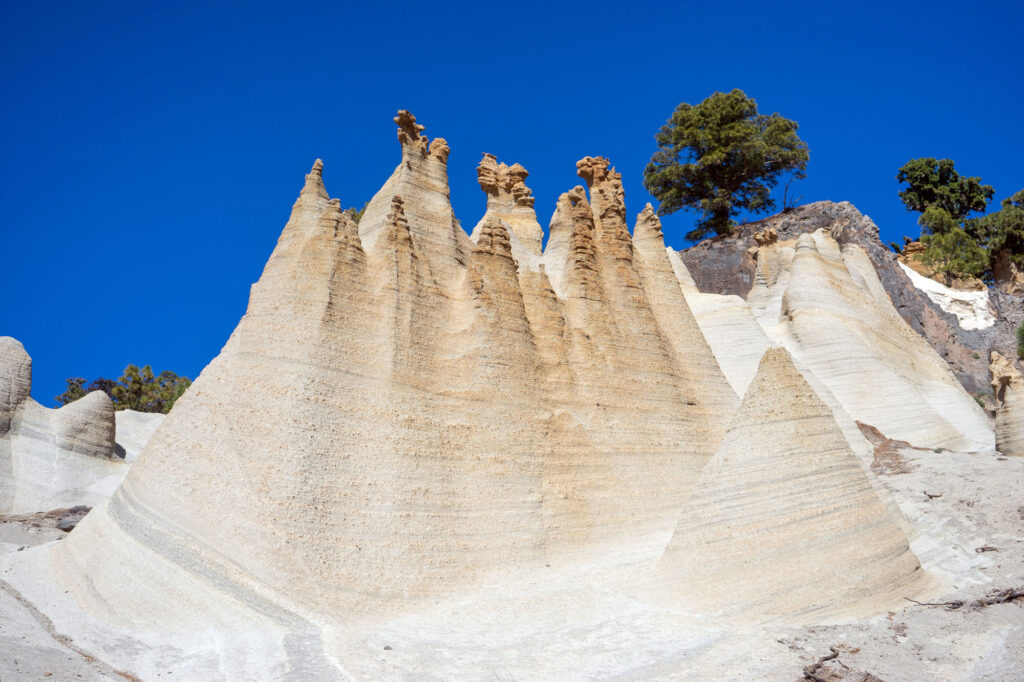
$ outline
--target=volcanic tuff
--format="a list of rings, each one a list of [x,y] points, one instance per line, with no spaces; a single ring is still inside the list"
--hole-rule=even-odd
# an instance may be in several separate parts
[[[993,351],[991,357],[992,388],[998,402],[995,427],[996,448],[1005,455],[1024,456],[1024,379],[1011,360]]]
[[[758,247],[755,235],[773,229],[779,242],[790,242],[801,235],[823,229],[843,248],[856,244],[864,250],[895,310],[912,329],[920,334],[950,366],[963,386],[974,395],[988,395],[988,353],[994,349],[1005,355],[1011,355],[1015,346],[1014,331],[1024,318],[1024,295],[1009,287],[989,289],[987,305],[995,312],[994,325],[973,329],[971,324],[962,326],[955,313],[947,311],[926,292],[916,287],[894,253],[881,243],[877,225],[848,202],[821,201],[795,208],[761,220],[740,226],[732,235],[705,240],[682,253],[682,258],[701,292],[747,297],[754,285],[757,263],[753,256]]]
[[[0,337],[0,514],[21,514],[41,512],[77,505],[93,505],[109,497],[128,470],[128,466],[163,416],[125,411],[115,413],[111,400],[101,391],[94,391],[74,402],[57,409],[45,409],[30,397],[32,381],[32,360],[20,342],[10,337]]]
[[[396,116],[402,159],[357,224],[326,191],[321,161],[314,164],[239,324],[221,351],[179,401],[112,497],[95,508],[64,541],[9,555],[4,577],[82,647],[111,663],[153,677],[167,665],[194,677],[382,677],[475,674],[479,657],[501,657],[509,670],[627,677],[664,672],[656,652],[635,651],[633,627],[661,653],[707,647],[709,618],[725,608],[796,622],[883,611],[938,585],[911,550],[910,527],[887,488],[866,473],[871,450],[853,419],[930,446],[991,448],[992,431],[945,364],[895,313],[866,255],[820,232],[786,244],[765,233],[758,245],[755,289],[747,299],[699,293],[679,254],[666,248],[657,216],[646,206],[630,235],[620,174],[601,156],[576,163],[584,184],[559,196],[544,249],[525,170],[485,154],[477,172],[488,210],[468,236],[449,203],[446,142],[427,138],[411,113]],[[796,551],[847,567],[820,573],[834,597],[818,599],[802,585],[805,568],[786,553]],[[759,555],[771,569],[754,578],[737,554],[766,526],[777,529]],[[723,604],[714,565],[744,587]],[[604,645],[597,651],[587,643],[601,632]]]
[[[750,619],[754,614],[781,615],[841,609],[871,613],[898,601],[904,593],[919,591],[924,574],[897,522],[872,488],[865,471],[836,424],[832,414],[800,374],[783,348],[768,349],[719,449],[704,470],[690,498],[690,513],[682,515],[660,563],[671,589],[709,611]]]

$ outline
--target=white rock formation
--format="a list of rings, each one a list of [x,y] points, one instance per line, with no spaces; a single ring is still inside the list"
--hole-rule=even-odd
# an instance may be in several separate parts
[[[358,228],[326,194],[317,161],[259,282],[253,288],[247,313],[220,354],[181,399],[109,503],[99,506],[52,555],[61,576],[89,575],[89,593],[71,576],[64,588],[103,612],[124,599],[177,599],[179,586],[162,580],[183,564],[211,576],[220,599],[246,601],[255,584],[283,609],[373,618],[467,590],[492,574],[599,557],[612,562],[667,542],[688,489],[722,437],[725,421],[738,404],[664,263],[637,262],[625,223],[620,181],[603,160],[590,160],[580,168],[600,203],[597,215],[583,196],[571,207],[563,296],[556,295],[542,270],[518,272],[505,222],[498,214],[485,219],[472,242],[453,220],[445,177],[446,146],[425,139],[410,114],[398,115],[403,161],[369,205]],[[120,578],[126,570],[140,577],[128,588]],[[664,258],[664,242],[650,247]]]
[[[904,409],[920,412],[921,432],[905,424],[902,411],[885,424],[945,443],[977,436],[944,416],[963,407],[937,366],[882,310],[868,271],[820,235],[776,255],[778,277],[765,264],[763,305],[702,298],[665,245],[656,216],[647,208],[630,237],[620,177],[602,157],[581,159],[576,170],[586,184],[560,196],[542,253],[523,172],[485,156],[481,174],[489,209],[470,237],[460,228],[448,199],[446,143],[428,140],[409,112],[398,112],[401,162],[356,224],[327,193],[316,161],[236,330],[153,436],[113,497],[97,506],[64,541],[5,556],[4,577],[78,645],[112,665],[151,679],[168,670],[193,679],[296,677],[305,679],[474,676],[495,666],[515,677],[656,677],[672,674],[683,655],[713,646],[721,627],[685,612],[743,608],[800,620],[885,612],[926,587],[895,513],[865,477],[867,452],[851,416]],[[748,585],[739,603],[705,606],[712,579],[686,567],[682,550],[696,533],[745,535],[753,545],[757,523],[736,527],[721,501],[728,485],[749,486],[755,500],[733,499],[770,532],[762,558],[772,571],[723,556],[730,577]],[[818,575],[836,594],[816,601],[800,579],[807,571],[778,555],[792,545],[835,563]],[[764,378],[754,378],[760,354],[778,344],[790,348],[806,383],[778,349],[769,350]],[[856,384],[850,376],[902,383],[892,397]],[[746,414],[725,434],[746,390]],[[709,501],[703,506],[690,495],[698,481]]]
[[[135,461],[157,429],[163,422],[166,415],[159,413],[148,413],[125,409],[115,412],[116,432],[116,454],[124,459],[126,463],[131,464]]]
[[[827,407],[800,374],[783,348],[768,349],[719,449],[704,470],[660,564],[677,598],[694,608],[711,613],[739,615],[748,620],[757,617],[806,616],[814,612],[875,612],[924,587],[924,573],[889,508],[878,499],[858,458],[854,455]]]
[[[21,514],[82,504],[93,505],[109,497],[127,471],[127,465],[115,455],[115,425],[113,407],[105,393],[96,391],[57,410],[43,408],[31,398],[31,360],[20,343],[9,337],[0,337],[0,473],[0,513]]]
[[[127,472],[128,467],[165,415],[146,415],[126,411],[115,413],[109,398],[101,391],[94,391],[82,398],[58,409],[44,408],[31,398],[31,359],[20,342],[10,337],[0,337],[0,514],[20,515],[79,505],[92,506],[109,498]]]
[[[1024,380],[1021,373],[1014,365],[1013,361],[993,351],[990,357],[991,361],[992,387],[999,404],[996,415],[995,431],[996,447],[1002,454],[1014,456],[1024,456]]]
[[[801,235],[793,247],[777,242],[757,247],[757,275],[747,301],[768,337],[789,351],[799,366],[820,381],[853,419],[875,426],[887,436],[925,447],[942,447],[959,450],[991,450],[995,443],[986,415],[955,378],[945,361],[901,319],[882,289],[875,273],[859,246],[849,245],[843,251],[827,232]]]
[[[914,286],[922,291],[943,310],[956,316],[959,324],[965,330],[985,329],[991,327],[997,320],[991,308],[987,289],[975,291],[953,289],[920,274],[899,261],[900,266],[910,279]]]

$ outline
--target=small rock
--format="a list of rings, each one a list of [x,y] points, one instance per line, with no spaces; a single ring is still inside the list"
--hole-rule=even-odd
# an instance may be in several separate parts
[[[90,507],[84,506],[75,506],[68,511],[68,513],[58,519],[56,524],[57,528],[65,532],[69,532],[74,529],[86,514],[90,511]]]

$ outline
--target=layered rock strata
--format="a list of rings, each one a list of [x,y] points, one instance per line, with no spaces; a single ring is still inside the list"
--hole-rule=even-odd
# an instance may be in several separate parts
[[[115,414],[110,399],[101,391],[94,391],[82,398],[58,409],[45,409],[31,398],[31,359],[20,342],[10,337],[0,337],[0,514],[22,514],[78,505],[94,505],[109,497],[127,471],[127,466],[119,454],[115,438]]]
[[[852,452],[830,411],[800,374],[783,348],[768,349],[718,451],[703,471],[659,566],[679,600],[698,610],[747,618],[804,615],[816,612],[869,612],[923,587],[926,577],[904,534],[870,484],[862,464]]]
[[[994,289],[989,289],[988,304],[994,313],[995,321],[991,326],[975,329],[963,328],[955,314],[948,312],[912,283],[893,252],[881,243],[877,225],[848,202],[821,201],[799,207],[762,220],[739,226],[733,234],[706,240],[683,252],[681,256],[701,292],[737,295],[746,299],[754,286],[758,264],[754,257],[759,245],[754,235],[774,229],[779,243],[792,243],[801,235],[823,229],[844,248],[849,244],[861,246],[875,270],[881,285],[897,312],[912,329],[925,338],[939,356],[947,362],[965,389],[975,395],[988,394],[988,353],[993,350],[1009,356],[1015,347],[1014,332],[1024,315],[1024,297]]]
[[[740,296],[701,293],[681,257],[675,267],[681,286],[704,334],[737,392],[745,390],[757,364],[756,353],[771,345],[785,346],[821,396],[836,413],[855,450],[861,452],[864,444],[851,420],[871,424],[890,437],[931,448],[940,447],[967,450],[991,450],[995,444],[986,415],[924,339],[910,328],[896,311],[866,251],[855,243],[840,244],[829,231],[821,230],[781,240],[777,232],[767,229],[751,236],[754,244],[743,254],[755,263],[753,284],[744,301]]]
[[[993,351],[991,358],[992,389],[998,402],[995,426],[996,449],[1003,454],[1014,456],[1024,456],[1024,380],[1020,371],[1011,360]]]
[[[358,228],[326,192],[319,160],[310,173],[240,323],[221,352],[181,400],[109,503],[98,507],[54,553],[63,575],[90,574],[97,585],[119,582],[98,564],[130,566],[139,558],[216,573],[221,593],[245,600],[251,582],[297,608],[360,617],[455,593],[496,573],[589,557],[612,562],[637,547],[666,543],[688,490],[724,433],[725,420],[738,403],[666,268],[663,241],[648,246],[662,261],[637,259],[624,218],[621,183],[603,160],[592,160],[582,172],[598,202],[595,212],[581,190],[563,205],[566,249],[544,253],[534,269],[515,260],[514,239],[530,250],[538,245],[509,215],[503,180],[472,240],[460,229],[449,204],[445,144],[428,140],[410,113],[397,115],[402,162],[368,206]],[[518,178],[511,186],[514,206],[525,207],[519,170],[498,168],[485,157],[485,170]],[[88,598],[102,602],[122,597],[99,589]],[[556,287],[541,266],[548,263],[561,275]],[[112,551],[117,561],[98,561]]]

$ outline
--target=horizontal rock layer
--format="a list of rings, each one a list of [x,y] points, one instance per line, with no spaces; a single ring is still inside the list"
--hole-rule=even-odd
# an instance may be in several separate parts
[[[534,268],[519,268],[512,249],[515,223],[496,199],[471,240],[460,228],[449,205],[445,144],[427,140],[415,119],[403,112],[397,118],[403,161],[367,207],[358,227],[323,187],[321,162],[315,163],[260,281],[253,287],[248,310],[222,351],[184,395],[108,505],[98,507],[57,552],[69,570],[97,571],[96,551],[118,553],[116,564],[137,562],[134,549],[106,546],[111,536],[127,534],[163,560],[218,572],[226,593],[240,596],[249,580],[304,608],[356,615],[396,608],[459,591],[497,572],[597,556],[611,562],[638,546],[667,542],[688,490],[716,446],[738,401],[704,340],[669,268],[659,230],[635,250],[624,217],[620,180],[603,159],[591,160],[580,172],[600,202],[592,209],[583,191],[572,192],[555,215],[567,246],[543,254]],[[544,268],[560,273],[555,287]]]
[[[949,417],[971,401],[933,351],[896,314],[868,258],[822,232],[780,242],[781,233],[760,235],[748,299],[700,293],[678,254],[666,249],[659,220],[647,206],[629,234],[621,178],[603,157],[586,157],[576,164],[582,183],[559,197],[542,250],[523,168],[485,156],[478,173],[489,207],[470,237],[460,228],[448,198],[446,142],[428,139],[409,112],[398,112],[401,162],[357,223],[325,189],[322,162],[315,162],[241,320],[225,346],[176,405],[111,499],[98,505],[65,541],[11,558],[11,575],[60,629],[121,661],[129,654],[109,644],[129,638],[153,671],[169,655],[195,674],[232,669],[241,678],[261,670],[315,678],[377,668],[365,653],[367,633],[436,631],[432,613],[456,619],[461,633],[526,628],[535,609],[543,612],[545,632],[571,632],[576,645],[642,612],[652,634],[664,623],[737,609],[768,617],[823,618],[862,609],[875,612],[924,587],[896,510],[864,473],[871,450],[853,420],[868,415],[888,429],[941,443],[984,442],[971,414]],[[786,552],[794,547],[849,569],[820,571],[835,597],[815,601]],[[765,526],[774,528],[761,556],[773,572],[736,559]],[[717,601],[714,565],[745,586],[730,604]],[[858,377],[895,385],[893,392],[870,390]],[[702,547],[712,563],[691,564]],[[920,426],[907,421],[908,408],[917,410]],[[417,661],[393,669],[419,672]]]
[[[858,458],[853,453],[829,410],[801,375],[783,348],[768,349],[719,449],[703,471],[660,564],[667,584],[679,601],[692,603],[709,612],[730,614],[750,620],[757,614],[774,616],[850,610],[869,613],[921,589],[925,575],[889,509],[877,497]]]
[[[126,449],[116,441],[115,411],[110,400],[103,391],[95,391],[58,409],[45,409],[31,398],[31,358],[19,342],[9,337],[0,337],[0,514],[24,514],[80,505],[94,506],[109,497],[127,471]],[[139,438],[146,438],[148,433],[138,433],[129,446],[135,454],[140,448]],[[128,433],[134,430],[135,416],[123,415]],[[151,419],[161,420],[163,415],[153,415]]]

